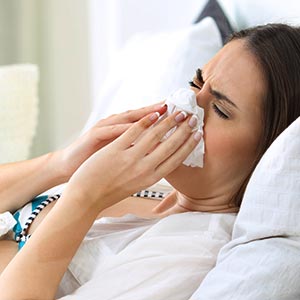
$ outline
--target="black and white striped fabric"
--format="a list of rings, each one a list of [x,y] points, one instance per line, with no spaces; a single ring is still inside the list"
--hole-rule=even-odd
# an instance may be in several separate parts
[[[49,197],[45,200],[40,203],[32,212],[28,218],[21,232],[15,238],[16,242],[21,243],[26,243],[26,241],[32,236],[29,234],[27,234],[28,229],[32,223],[38,215],[46,206],[60,198],[61,194],[56,194],[56,195]],[[146,190],[142,190],[132,195],[134,197],[147,198],[161,200],[165,198],[169,193],[157,191]]]
[[[43,201],[33,210],[31,214],[28,218],[21,232],[17,235],[15,239],[18,243],[22,242],[26,242],[30,237],[32,235],[27,235],[27,231],[29,227],[37,216],[46,206],[60,198],[61,195],[59,194],[52,196]]]
[[[142,190],[132,195],[133,197],[137,197],[148,198],[161,200],[165,198],[169,193],[156,191],[146,190]]]

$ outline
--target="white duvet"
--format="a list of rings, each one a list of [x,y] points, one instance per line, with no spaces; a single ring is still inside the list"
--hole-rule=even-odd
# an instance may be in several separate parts
[[[119,300],[140,300],[147,299],[164,300],[168,299],[177,300],[187,300],[198,287],[208,272],[214,267],[217,255],[221,247],[231,239],[232,228],[235,220],[235,214],[215,214],[194,212],[172,215],[160,220],[139,219],[131,214],[119,219],[111,218],[105,218],[95,223],[72,262],[68,271],[68,276],[72,275],[81,286],[70,295],[62,297],[61,300],[90,300],[97,299],[106,300],[110,299]]]

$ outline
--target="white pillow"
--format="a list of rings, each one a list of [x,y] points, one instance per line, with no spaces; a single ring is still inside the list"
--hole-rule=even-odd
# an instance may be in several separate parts
[[[265,1],[257,0],[218,0],[221,6],[228,18],[231,24],[235,30],[239,30],[245,28],[255,26],[260,24],[273,23],[288,23],[298,25],[300,25],[300,0],[263,0]]]
[[[216,266],[207,276],[191,299],[196,300],[220,299],[225,300],[246,300],[251,299],[294,300],[300,298],[300,287],[299,283],[300,267],[300,117],[274,141],[257,166],[248,184],[242,204],[233,229],[232,241],[223,247],[220,251]]]
[[[153,34],[149,33],[144,33],[136,36],[128,41],[122,52],[117,56],[105,83],[100,91],[99,98],[85,127],[84,131],[97,121],[98,119],[111,114],[161,101],[167,97],[170,93],[182,87],[186,87],[194,75],[197,68],[203,66],[222,46],[220,34],[213,18],[207,17],[197,24],[189,26],[180,30]]]

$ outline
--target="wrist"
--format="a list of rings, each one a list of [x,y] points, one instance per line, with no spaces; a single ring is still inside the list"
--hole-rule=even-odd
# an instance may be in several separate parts
[[[72,178],[67,184],[62,195],[62,201],[71,201],[76,207],[82,211],[89,212],[93,212],[95,215],[95,219],[99,213],[111,205],[107,203],[110,202],[106,200],[101,195],[87,191],[86,188],[78,184],[73,185]]]
[[[46,163],[47,170],[52,178],[53,182],[56,185],[61,184],[67,182],[70,178],[72,174],[68,174],[70,173],[64,162],[64,158],[61,152],[62,151],[54,151],[56,152],[51,152],[47,154],[46,153],[46,158],[47,162]]]

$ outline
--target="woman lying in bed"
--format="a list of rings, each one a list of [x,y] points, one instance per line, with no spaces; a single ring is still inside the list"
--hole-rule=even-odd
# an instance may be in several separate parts
[[[300,29],[278,24],[273,24],[235,33],[222,50],[197,73],[190,84],[196,95],[198,105],[205,110],[204,135],[206,150],[203,168],[191,168],[181,164],[201,139],[199,132],[192,132],[195,125],[192,117],[179,112],[172,114],[150,130],[145,131],[167,111],[164,105],[151,106],[111,117],[101,121],[75,143],[65,149],[28,161],[5,165],[0,168],[0,212],[14,212],[42,192],[53,186],[69,181],[59,201],[52,199],[40,206],[38,214],[30,226],[20,234],[18,241],[10,240],[11,232],[0,243],[0,260],[2,273],[0,277],[0,299],[54,299],[60,283],[81,243],[91,227],[96,226],[95,220],[102,216],[121,216],[131,212],[138,218],[130,221],[131,227],[141,217],[147,217],[144,233],[162,219],[167,219],[180,213],[199,212],[199,220],[215,213],[221,216],[233,218],[240,205],[247,182],[258,161],[275,138],[300,115]],[[165,177],[175,190],[160,202],[153,200],[140,200],[129,196],[151,185]],[[108,272],[105,276],[107,281],[117,283],[112,290],[125,278],[118,278],[118,274]],[[174,134],[162,143],[161,139],[173,126],[178,126]],[[126,232],[118,228],[120,240],[127,239]],[[103,299],[111,298],[100,291],[94,296]],[[213,228],[209,224],[202,234],[212,234]],[[170,289],[176,289],[176,283],[171,283]],[[195,286],[184,295],[191,295]],[[188,276],[185,281],[192,281]]]

